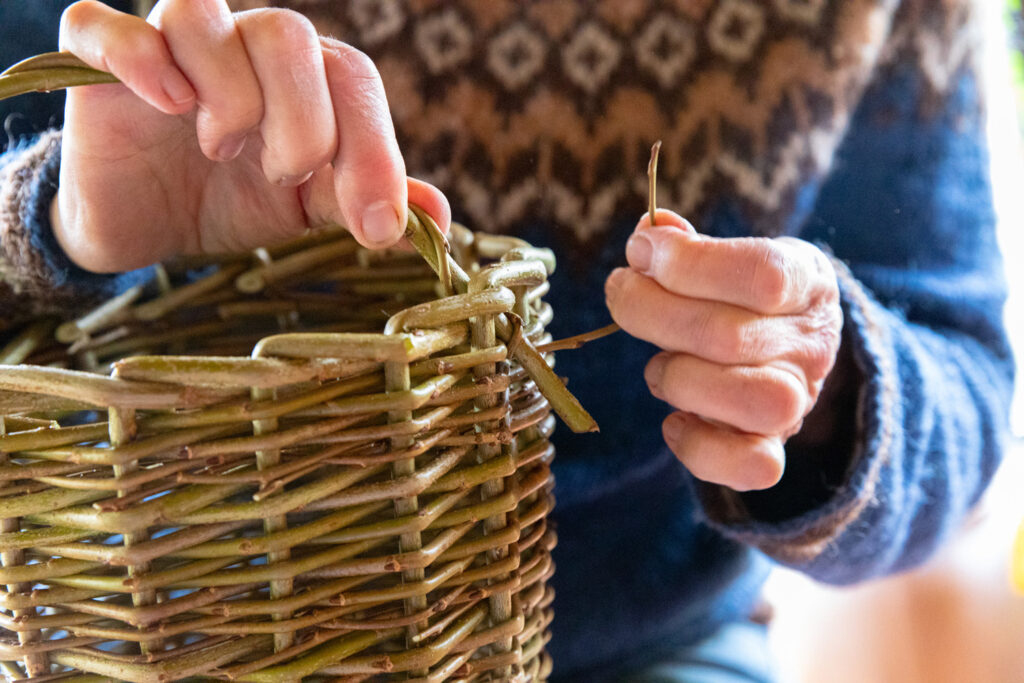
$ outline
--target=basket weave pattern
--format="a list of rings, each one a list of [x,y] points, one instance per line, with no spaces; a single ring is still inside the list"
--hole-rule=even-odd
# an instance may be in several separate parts
[[[551,407],[514,353],[518,338],[544,344],[552,310],[542,302],[551,255],[518,241],[455,230],[453,268],[469,283],[459,295],[416,254],[368,252],[340,231],[310,236],[275,250],[158,270],[159,291],[132,290],[72,323],[34,322],[0,352],[0,571],[0,664],[8,678],[157,681],[194,677],[244,681],[545,680],[551,668],[544,650],[550,619],[553,534],[545,522],[551,507]]]

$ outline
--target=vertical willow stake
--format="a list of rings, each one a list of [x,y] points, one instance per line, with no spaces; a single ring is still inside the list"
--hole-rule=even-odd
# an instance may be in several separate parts
[[[23,656],[26,677],[44,676],[50,672],[49,660],[45,653],[34,652]],[[20,548],[0,553],[0,567],[13,567],[25,564],[25,552]],[[42,632],[21,630],[18,634],[18,644],[24,647],[42,640]],[[8,534],[19,531],[21,527],[21,518],[0,518],[0,533]],[[5,585],[7,597],[16,594],[29,592],[32,587],[31,583],[17,583]],[[25,610],[12,610],[11,615],[16,619],[37,617],[36,609],[32,607]],[[5,435],[7,431],[6,417],[0,414],[0,435]],[[7,464],[9,460],[7,453],[0,452],[0,464]],[[17,678],[25,678],[18,672]]]

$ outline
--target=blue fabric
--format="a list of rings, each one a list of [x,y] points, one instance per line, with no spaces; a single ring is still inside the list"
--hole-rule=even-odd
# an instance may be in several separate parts
[[[808,181],[788,226],[791,234],[826,245],[850,270],[841,272],[846,341],[863,378],[848,416],[853,438],[789,457],[821,458],[836,465],[839,477],[793,482],[801,468],[795,465],[776,489],[735,497],[748,510],[776,510],[776,514],[725,515],[715,505],[730,494],[695,482],[661,443],[660,424],[669,409],[648,395],[641,372],[653,348],[621,334],[559,357],[559,371],[601,424],[601,435],[556,434],[557,560],[554,637],[550,645],[558,681],[619,680],[621,669],[640,671],[748,615],[773,558],[827,581],[845,583],[900,570],[923,560],[955,527],[987,483],[998,462],[1011,385],[1012,361],[1000,322],[1005,293],[995,237],[979,93],[972,73],[962,73],[950,97],[923,113],[924,94],[916,72],[898,68],[886,72],[865,94],[828,178]],[[608,323],[601,291],[608,271],[623,263],[623,246],[634,218],[623,218],[607,248],[584,271],[564,267],[552,276],[553,334],[563,336]],[[67,265],[51,237],[44,210],[56,178],[54,165],[40,186],[35,216],[28,220],[34,246],[46,254],[57,278],[89,287],[90,276]],[[721,237],[757,233],[736,206],[725,200],[708,215],[694,218],[700,231]],[[525,237],[565,255],[572,246],[538,226]],[[16,3],[23,12],[42,19],[50,3]],[[50,114],[37,111],[34,125],[45,126]],[[9,31],[11,14],[0,14],[0,26]]]
[[[774,667],[767,636],[767,626],[747,621],[725,625],[713,635],[697,643],[680,648],[659,662],[634,673],[626,674],[622,683],[770,683],[775,680]]]

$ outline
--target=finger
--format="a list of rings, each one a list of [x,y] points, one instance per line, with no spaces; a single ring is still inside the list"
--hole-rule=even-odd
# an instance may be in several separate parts
[[[404,162],[400,154],[382,82],[376,68],[366,55],[336,40],[321,38],[328,82],[340,135],[339,149],[334,161],[335,173],[335,192],[344,223],[359,242],[368,247],[379,248],[392,246],[403,236],[406,222],[408,191]]]
[[[688,413],[673,413],[663,422],[663,435],[667,444],[681,462],[698,479],[742,491],[767,489],[778,483],[784,471],[785,455],[782,439],[738,432],[714,425]]]
[[[670,226],[656,226],[636,231],[627,244],[626,256],[631,267],[653,278],[668,291],[685,296],[725,302],[763,313],[776,315],[802,311],[817,297],[838,297],[835,273],[827,258],[815,247],[799,240],[756,238],[738,238],[724,239],[704,238]]]
[[[795,354],[794,345],[808,343],[810,338],[795,334],[786,328],[791,324],[790,319],[762,316],[734,305],[685,297],[670,293],[652,279],[626,267],[612,272],[605,285],[607,305],[614,320],[630,335],[652,343],[662,349],[694,355],[716,363],[754,365]]]
[[[333,172],[329,169],[321,169],[314,173],[310,181],[300,187],[300,195],[310,228],[332,225],[344,225],[344,220],[340,213],[334,190]],[[434,186],[421,180],[409,177],[407,181],[408,203],[417,205],[433,218],[442,233],[447,234],[451,226],[451,210],[447,198]],[[412,246],[401,240],[397,246],[411,251]]]
[[[119,12],[95,0],[83,0],[68,7],[61,16],[59,38],[60,49],[69,51],[94,68],[110,72],[134,93],[150,105],[167,114],[183,114],[189,111],[195,103],[196,95],[192,87],[176,64],[160,32],[140,18]]]
[[[297,186],[309,179],[313,172],[329,163],[336,153],[338,134],[319,40],[314,26],[299,13],[281,9],[261,9],[235,14],[235,22],[258,80],[263,99],[263,115],[259,129],[262,140],[261,165],[265,177],[272,183],[284,186]]]
[[[785,369],[773,366],[737,366],[712,363],[691,355],[659,353],[647,364],[644,377],[652,393],[681,411],[692,413],[747,433],[787,436],[795,432],[811,407],[811,397],[802,377]]]
[[[443,234],[448,234],[451,224],[451,211],[449,203],[446,197],[438,188],[424,181],[410,177],[408,181],[408,202],[418,206],[431,216]]]
[[[657,209],[655,215],[655,225],[658,227],[673,227],[685,232],[696,235],[697,231],[690,222],[678,214],[668,209]],[[645,212],[636,226],[636,230],[642,230],[650,227],[651,225],[649,212]]]
[[[233,18],[223,0],[162,0],[148,18],[162,33],[175,60],[197,92],[198,110],[196,125],[199,144],[203,154],[212,160],[226,161],[235,158],[242,150],[247,135],[257,129],[263,116],[263,98],[260,86]]]

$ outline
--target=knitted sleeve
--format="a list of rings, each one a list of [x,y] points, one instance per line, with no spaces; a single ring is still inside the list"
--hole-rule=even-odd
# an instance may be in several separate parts
[[[844,344],[859,378],[850,387],[850,428],[841,438],[817,446],[817,453],[793,449],[787,459],[821,458],[849,464],[826,486],[829,494],[812,507],[786,517],[776,514],[785,494],[799,494],[790,481],[780,491],[738,495],[718,487],[696,484],[708,521],[730,537],[754,545],[780,561],[829,582],[845,583],[904,569],[923,561],[957,526],[981,494],[999,464],[1012,387],[1013,363],[1001,321],[1005,290],[995,232],[980,86],[968,59],[946,75],[945,87],[937,90],[911,59],[899,59],[880,73],[863,98],[802,237],[827,244],[837,258],[845,320]],[[822,487],[804,473],[803,486]]]
[[[56,192],[59,172],[61,134],[51,130],[34,139],[28,139],[13,146],[0,157],[0,312],[0,330],[7,329],[25,320],[45,315],[66,317],[83,310],[148,277],[147,270],[117,275],[100,275],[83,270],[70,261],[57,243],[50,226],[49,209]]]

